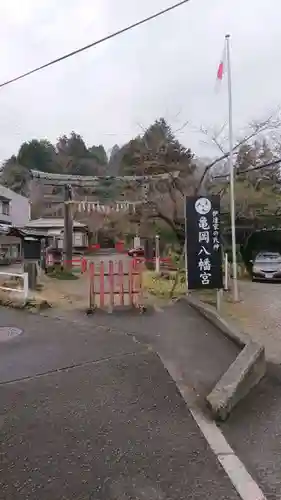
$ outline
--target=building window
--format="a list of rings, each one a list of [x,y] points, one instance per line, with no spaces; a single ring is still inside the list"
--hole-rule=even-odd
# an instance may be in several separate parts
[[[4,215],[8,215],[6,216],[10,215],[10,205],[9,201],[5,202],[7,201],[2,201],[2,214]]]

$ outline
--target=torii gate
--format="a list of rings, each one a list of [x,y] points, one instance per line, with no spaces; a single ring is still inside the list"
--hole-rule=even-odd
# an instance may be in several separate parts
[[[126,182],[141,181],[144,183],[144,202],[147,202],[148,190],[148,181],[163,179],[167,179],[171,177],[178,177],[180,173],[179,171],[168,173],[151,175],[137,176],[82,176],[62,174],[54,174],[35,170],[31,170],[31,179],[41,179],[45,185],[60,186],[64,186],[64,204],[65,208],[64,213],[64,266],[67,270],[72,268],[72,235],[73,229],[72,216],[70,206],[74,201],[72,198],[72,192],[71,187],[96,187],[99,182],[103,180],[122,181]],[[131,202],[121,202],[118,206],[119,211],[122,210],[125,205]],[[81,205],[88,202],[80,202]]]

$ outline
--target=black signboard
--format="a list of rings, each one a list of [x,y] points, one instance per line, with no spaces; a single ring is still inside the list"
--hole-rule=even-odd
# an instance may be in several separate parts
[[[41,243],[40,239],[37,239],[33,237],[25,237],[22,242],[23,254],[24,260],[40,260],[41,252]]]
[[[222,269],[222,254],[220,232],[220,196],[211,196],[209,197],[186,197],[186,243],[188,276],[188,289],[221,289],[223,286]]]

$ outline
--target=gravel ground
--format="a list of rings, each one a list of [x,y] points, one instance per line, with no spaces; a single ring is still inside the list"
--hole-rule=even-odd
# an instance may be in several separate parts
[[[247,281],[240,281],[239,286],[242,301],[237,304],[227,304],[227,313],[246,332],[255,340],[265,345],[267,357],[270,361],[277,363],[281,363],[281,303],[280,299],[281,289],[281,284],[277,283],[263,283]]]

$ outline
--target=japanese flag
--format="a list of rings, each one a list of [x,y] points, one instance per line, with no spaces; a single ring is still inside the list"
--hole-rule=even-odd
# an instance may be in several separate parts
[[[217,74],[217,80],[220,80],[220,82],[223,78],[224,72],[224,68],[225,64],[223,60],[222,59],[218,67]]]
[[[221,84],[220,83],[223,79],[226,69],[226,44],[225,44],[222,56],[219,63],[217,70],[217,76],[216,80],[217,84]]]

